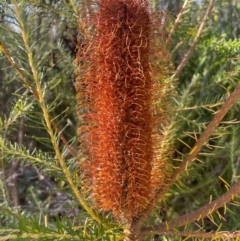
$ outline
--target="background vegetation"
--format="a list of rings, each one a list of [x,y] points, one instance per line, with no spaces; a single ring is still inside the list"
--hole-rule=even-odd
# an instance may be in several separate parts
[[[80,13],[81,30],[82,38],[88,38],[91,32],[82,21],[97,9],[91,0],[62,0],[57,1],[45,0],[0,0],[0,40],[1,44],[0,63],[0,240],[123,240],[122,226],[113,221],[111,214],[99,215],[91,210],[91,202],[80,195],[82,174],[78,165],[77,121],[74,82],[75,60],[75,49],[77,41],[78,17]],[[240,0],[217,0],[214,5],[205,27],[199,38],[193,53],[180,73],[176,82],[176,92],[173,98],[174,105],[173,128],[174,147],[173,166],[178,167],[228,97],[238,85],[240,76],[239,52],[240,48]],[[224,194],[238,180],[240,173],[240,134],[239,130],[240,106],[239,100],[228,112],[184,174],[171,187],[165,195],[165,199],[147,221],[146,226],[169,221],[198,209]],[[156,11],[162,8],[170,15],[170,30],[180,12],[182,16],[172,36],[169,46],[176,71],[196,38],[210,1],[154,0],[151,4]],[[236,239],[239,228],[239,197],[214,213],[176,230],[179,233],[157,233],[147,235],[146,240],[179,240],[185,237],[193,239],[193,232],[203,233],[199,238],[208,238],[204,233],[228,231],[237,234],[233,236],[227,233],[213,237],[223,239],[232,237]],[[184,2],[186,6],[181,13]]]

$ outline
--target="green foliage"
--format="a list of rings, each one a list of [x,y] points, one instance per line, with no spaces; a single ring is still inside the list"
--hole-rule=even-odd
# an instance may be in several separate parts
[[[77,124],[74,82],[74,69],[75,49],[77,38],[77,24],[79,12],[82,20],[96,9],[89,1],[66,1],[14,0],[10,1],[0,0],[0,40],[1,44],[0,63],[0,240],[124,240],[123,227],[113,221],[111,214],[96,214],[91,208],[91,202],[86,193],[81,191],[81,179],[84,174],[79,169],[76,135]],[[173,164],[177,168],[188,153],[213,117],[239,82],[239,59],[240,41],[236,38],[240,35],[239,20],[240,5],[237,0],[230,1],[218,0],[210,17],[207,25],[192,55],[177,82],[177,93],[173,98],[175,113],[172,125],[175,138]],[[197,209],[225,193],[229,186],[237,182],[239,175],[240,154],[239,145],[239,101],[234,105],[208,140],[195,160],[165,195],[166,199],[160,203],[161,210],[157,209],[146,222],[146,226],[168,221]],[[190,1],[171,40],[171,47],[174,65],[178,66],[196,35],[209,1]],[[239,229],[238,213],[239,209],[238,197],[234,202],[226,205],[213,214],[201,219],[197,222],[178,229],[178,231],[234,231]],[[174,0],[170,3],[167,10],[174,18],[177,13]],[[174,239],[169,235],[162,236],[162,240],[181,240],[181,235]],[[91,32],[82,24],[82,33],[85,38]],[[166,5],[167,1],[155,1],[155,8]],[[146,240],[154,240],[149,234]],[[176,1],[181,5],[184,1]]]
[[[177,106],[177,113],[175,117],[174,126],[177,131],[175,144],[176,152],[182,154],[176,154],[176,158],[179,163],[189,152],[210,121],[229,95],[236,87],[239,82],[239,57],[240,43],[238,39],[234,37],[234,33],[228,30],[233,28],[232,23],[237,21],[238,16],[239,6],[236,1],[218,1],[215,6],[207,27],[204,31],[194,52],[187,65],[184,69],[179,80],[179,95],[174,99]],[[182,214],[193,211],[226,192],[227,187],[224,181],[231,185],[237,181],[239,174],[239,168],[237,168],[239,161],[239,150],[238,145],[239,141],[239,103],[236,103],[226,116],[222,122],[216,129],[197,157],[196,161],[188,169],[188,175],[184,175],[180,183],[176,185],[180,188],[173,189],[167,203],[171,210],[172,214]],[[196,2],[192,2],[188,7],[192,10],[194,7],[196,12],[189,11],[184,15],[179,27],[174,34],[172,41],[173,56],[174,62],[178,65],[186,51],[187,46],[195,36],[192,25],[196,28],[201,20],[206,1],[202,1],[204,2],[196,8]],[[221,226],[220,230],[234,230],[239,229],[235,214],[238,212],[238,204],[231,206],[231,210],[224,216],[228,221],[222,221],[220,217],[214,216],[214,223],[210,218],[206,218],[203,230],[212,231]],[[231,18],[233,22],[222,25],[220,31],[220,19]],[[234,14],[228,15],[228,8],[234,9]],[[239,33],[239,28],[235,25],[235,31]],[[219,211],[223,215],[224,211],[223,209]],[[192,230],[195,230],[194,225]]]

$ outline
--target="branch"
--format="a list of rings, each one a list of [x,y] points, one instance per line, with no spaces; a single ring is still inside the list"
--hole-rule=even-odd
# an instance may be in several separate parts
[[[236,88],[231,94],[222,106],[220,110],[216,113],[214,117],[210,123],[200,137],[190,152],[185,158],[181,164],[178,170],[172,175],[171,180],[168,186],[168,188],[159,193],[159,197],[160,197],[166,193],[171,185],[175,183],[175,182],[181,174],[185,171],[187,167],[194,159],[203,146],[215,129],[219,124],[223,118],[227,113],[233,105],[240,97],[240,83]]]
[[[76,156],[76,154],[74,150],[70,147],[67,141],[63,135],[62,135],[58,126],[50,114],[51,113],[48,113],[44,103],[42,93],[40,87],[39,90],[41,92],[41,96],[37,91],[38,90],[33,89],[30,82],[25,78],[22,72],[16,63],[13,59],[5,46],[2,42],[0,42],[0,46],[2,50],[6,56],[9,61],[15,69],[23,82],[32,92],[34,97],[39,103],[41,105],[48,130],[48,132],[50,135],[53,146],[55,150],[63,171],[74,193],[86,211],[99,223],[101,223],[101,222],[98,216],[92,210],[88,205],[80,194],[78,189],[77,188],[74,184],[72,179],[71,174],[68,170],[62,157],[59,149],[52,129],[51,127],[52,125],[55,129],[60,135],[61,139],[68,148],[69,152],[74,156]],[[27,47],[30,49],[28,45]],[[36,78],[35,75],[34,78]]]
[[[14,61],[6,47],[1,41],[0,43],[0,47],[3,52],[7,58],[10,63],[14,68],[18,74],[23,83],[29,88],[33,95],[35,99],[39,102],[39,97],[37,91],[33,89],[33,88],[30,82],[25,77],[21,70],[15,61]],[[68,143],[66,139],[62,133],[61,132],[61,131],[53,117],[49,114],[50,120],[52,125],[60,136],[60,138],[63,142],[65,146],[67,146],[69,153],[73,156],[71,157],[76,157],[77,153],[76,152]]]
[[[169,45],[171,37],[172,37],[172,35],[179,24],[180,22],[180,20],[183,14],[186,7],[189,2],[189,0],[185,0],[185,1],[182,8],[177,17],[172,28],[171,29],[169,34],[165,43],[165,47],[167,47]]]
[[[163,223],[150,228],[143,228],[141,231],[141,235],[145,236],[148,235],[155,233],[160,233],[167,232],[169,231],[193,222],[208,216],[209,215],[210,215],[219,208],[225,205],[229,202],[236,196],[240,193],[240,179],[236,184],[231,187],[226,193],[212,202],[208,204],[189,214],[184,215],[172,221]],[[235,232],[239,234],[240,236],[240,232]]]
[[[202,22],[201,23],[196,36],[193,41],[193,42],[188,51],[185,55],[180,64],[179,64],[177,69],[172,77],[174,79],[180,78],[179,77],[183,69],[192,55],[195,48],[199,40],[203,30],[207,22],[213,8],[213,7],[215,0],[210,0],[208,9],[207,10],[204,17]]]
[[[170,236],[187,237],[188,239],[190,238],[213,239],[224,239],[226,240],[240,238],[240,231],[230,232],[226,231],[214,232],[197,232],[175,231],[163,231],[156,234],[158,234],[166,236]]]
[[[70,0],[70,4],[71,4],[76,15],[78,15],[78,11],[76,6],[75,5],[73,0]]]
[[[45,240],[50,238],[51,239],[55,239],[53,240],[60,239],[68,239],[68,240],[72,239],[77,240],[81,240],[81,238],[79,236],[75,235],[74,236],[72,235],[62,233],[58,234],[60,233],[23,233],[21,234],[15,234],[5,235],[1,235],[0,240],[1,241],[25,239],[30,239],[34,240],[41,239],[41,238],[45,239]],[[14,230],[15,229],[11,230],[14,231]]]
[[[214,117],[208,126],[198,140],[186,158],[184,159],[179,168],[176,172],[174,172],[169,183],[166,188],[162,189],[158,192],[156,194],[154,198],[155,199],[159,199],[166,193],[167,193],[171,185],[175,183],[179,176],[184,172],[187,167],[194,159],[212,133],[219,124],[223,118],[236,101],[240,98],[240,83],[236,88],[234,92],[231,93],[231,94],[222,106],[220,110],[216,113]],[[130,229],[133,237],[135,237],[139,235],[141,235],[141,221],[147,213],[151,210],[149,206],[145,211],[144,214],[137,217],[131,225]],[[186,218],[182,221],[186,221]],[[164,230],[166,231],[166,227]]]

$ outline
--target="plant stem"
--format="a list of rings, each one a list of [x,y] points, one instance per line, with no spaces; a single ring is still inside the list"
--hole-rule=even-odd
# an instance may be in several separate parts
[[[182,8],[177,17],[172,28],[171,29],[169,34],[165,43],[165,47],[168,47],[169,44],[172,36],[175,30],[179,24],[180,22],[180,20],[183,14],[185,9],[186,9],[186,7],[190,0],[185,0],[184,4],[183,4]]]
[[[214,232],[196,232],[178,231],[159,231],[155,233],[166,236],[170,236],[187,237],[188,239],[193,238],[206,239],[217,240],[222,239],[227,240],[240,238],[240,231],[230,232],[226,231]]]
[[[173,185],[177,180],[180,175],[185,171],[187,167],[194,159],[212,133],[219,124],[223,118],[236,101],[240,98],[240,83],[236,88],[234,92],[231,93],[231,94],[222,106],[220,110],[216,113],[214,117],[206,129],[197,141],[196,143],[190,152],[183,161],[180,166],[175,173],[172,174],[171,180],[166,188],[163,189],[155,195],[159,198],[163,197],[164,194],[167,193],[171,185]],[[141,224],[142,216],[141,216],[131,224],[131,228],[133,235],[141,237],[142,233],[141,228],[140,229]],[[238,193],[238,188],[240,191],[240,183],[238,183],[238,186],[230,189],[233,193],[230,192],[228,199],[232,195]],[[190,219],[186,220],[187,216],[183,216],[185,217],[181,219],[177,222],[178,221],[173,221],[175,224],[179,222],[185,222],[185,224],[191,221]],[[224,204],[228,202],[223,203],[223,201],[221,206],[226,205]],[[194,216],[196,221],[199,217],[198,215],[197,218]],[[167,229],[165,225],[164,224],[165,230],[164,228],[165,232]],[[145,214],[149,212],[146,210]],[[175,226],[176,229],[179,226]],[[148,231],[150,230],[152,229],[148,229]],[[163,227],[163,223],[162,226],[160,227]]]
[[[156,233],[166,232],[177,228],[193,222],[204,218],[205,217],[210,216],[211,218],[211,214],[219,208],[226,205],[228,203],[236,196],[240,193],[240,181],[239,181],[234,185],[224,194],[220,197],[208,204],[189,214],[184,215],[172,221],[163,223],[159,225],[157,225],[151,228],[147,228],[143,229],[142,230],[141,234],[144,236],[151,234]],[[238,232],[238,238],[240,234]]]
[[[210,0],[208,9],[207,10],[203,19],[203,20],[200,25],[196,36],[193,41],[192,45],[191,46],[185,55],[181,62],[178,66],[172,78],[175,79],[179,78],[180,75],[183,69],[192,55],[197,44],[201,36],[203,30],[207,22],[213,8],[215,0]]]
[[[79,236],[75,235],[76,236],[72,236],[67,234],[49,233],[24,233],[19,235],[17,234],[8,235],[1,237],[0,236],[0,241],[11,240],[28,239],[34,240],[41,239],[48,239],[48,238],[56,240],[55,239],[77,240],[81,240]]]
[[[11,64],[17,72],[19,76],[22,81],[27,87],[31,92],[34,98],[38,101],[39,101],[39,97],[37,92],[33,88],[31,85],[29,80],[25,78],[25,77],[19,67],[15,61],[14,63],[14,61],[6,47],[1,41],[0,43],[0,47],[3,52]],[[53,117],[52,117],[50,113],[49,112],[50,121],[53,126],[56,130],[60,136],[60,138],[67,147],[69,152],[72,156],[72,157],[76,157],[77,153],[76,152],[68,143],[68,142],[64,136],[61,132],[61,131]]]
[[[217,112],[212,120],[200,137],[190,152],[186,157],[181,164],[179,168],[173,175],[169,184],[169,188],[172,184],[174,184],[180,175],[181,174],[185,171],[187,167],[194,159],[205,143],[226,114],[233,105],[240,97],[240,85],[238,85],[235,90],[235,91],[231,93],[231,94],[218,112]],[[163,195],[163,191],[160,195],[161,196]],[[164,194],[166,191],[165,189]]]
[[[101,223],[101,221],[97,215],[95,213],[87,204],[83,198],[80,194],[72,179],[71,174],[68,169],[62,156],[59,148],[57,142],[56,137],[54,134],[54,130],[52,129],[51,120],[49,113],[44,101],[44,96],[40,81],[39,75],[36,67],[34,63],[33,54],[30,47],[28,38],[24,24],[22,20],[21,13],[20,9],[19,9],[17,1],[15,1],[17,0],[13,1],[14,8],[21,31],[22,38],[23,40],[28,57],[29,64],[32,72],[36,87],[37,99],[42,110],[47,130],[51,139],[52,144],[55,151],[55,153],[60,164],[68,182],[71,188],[79,201],[85,210],[91,215],[93,219],[99,223]]]

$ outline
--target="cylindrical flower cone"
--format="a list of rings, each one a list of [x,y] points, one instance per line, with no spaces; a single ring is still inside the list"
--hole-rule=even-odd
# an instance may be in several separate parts
[[[152,68],[150,63],[152,34],[151,34],[153,23],[147,0],[100,0],[99,5],[99,10],[96,23],[96,32],[86,52],[82,51],[81,43],[79,42],[77,59],[79,63],[83,60],[89,64],[85,74],[80,73],[83,66],[79,64],[76,88],[77,89],[78,111],[81,125],[79,129],[81,150],[83,154],[83,168],[86,173],[85,177],[86,185],[90,185],[92,196],[96,206],[105,210],[112,210],[114,215],[121,220],[132,220],[145,210],[153,201],[158,185],[164,185],[164,180],[167,164],[165,160],[159,160],[161,143],[156,143],[163,140],[161,129],[158,125],[159,121],[167,122],[162,112],[159,119],[159,113],[161,106],[156,107],[156,97],[161,95],[159,89],[154,81]]]

